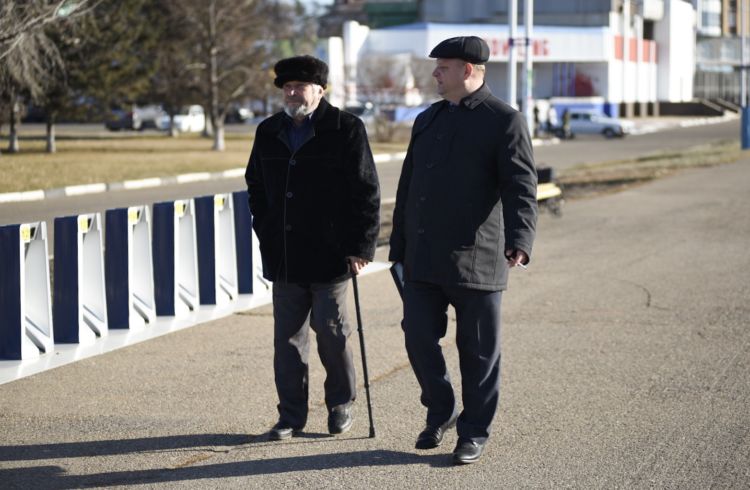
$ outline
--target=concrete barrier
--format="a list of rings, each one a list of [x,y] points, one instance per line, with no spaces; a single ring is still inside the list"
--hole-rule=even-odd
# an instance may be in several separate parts
[[[200,304],[207,305],[222,305],[237,299],[238,292],[237,249],[236,250],[234,204],[231,194],[218,194],[213,196],[195,197]]]
[[[150,215],[148,206],[131,207],[107,210],[105,214],[105,276],[108,320],[110,329],[138,329],[154,322],[156,318],[154,295],[153,266],[151,240]]]
[[[242,294],[270,295],[271,283],[262,277],[262,262],[258,245],[258,240],[252,228],[252,218],[248,204],[248,191],[238,191],[233,193],[235,224],[235,236],[237,256],[238,292]]]
[[[50,283],[46,223],[42,222],[3,226],[0,229],[0,297],[0,359],[20,360],[37,359],[42,354],[52,352],[54,343],[50,295]]]
[[[160,316],[182,316],[198,308],[199,304],[198,276],[195,216],[195,202],[191,199],[156,203],[153,207],[153,250],[154,290],[156,314]]]
[[[92,344],[97,338],[108,335],[108,325],[105,292],[101,224],[101,213],[97,213],[55,218],[54,223],[54,278],[53,303],[54,339],[56,343]]]

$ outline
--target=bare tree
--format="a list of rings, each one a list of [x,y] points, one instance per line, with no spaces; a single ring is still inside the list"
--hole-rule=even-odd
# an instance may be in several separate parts
[[[63,68],[63,64],[58,49],[46,33],[46,28],[54,24],[70,20],[84,14],[96,3],[89,0],[60,0],[53,2],[42,0],[4,0],[0,9],[0,98],[9,111],[9,142],[8,151],[14,153],[19,151],[18,135],[17,131],[21,116],[22,94],[27,94],[32,100],[38,100],[43,97],[46,87],[52,84]]]
[[[87,13],[99,2],[91,0],[58,0],[54,1],[34,0],[4,0],[0,8],[0,60],[4,59],[11,52],[17,49],[22,49],[27,37],[39,32],[43,32],[46,27],[55,23],[76,18]]]
[[[292,32],[294,6],[285,3],[269,0],[170,0],[171,15],[186,24],[186,32],[191,33],[185,41],[196,47],[199,58],[194,63],[203,68],[203,94],[209,118],[207,122],[214,130],[213,150],[223,151],[225,147],[224,136],[224,120],[232,105],[252,93],[253,84],[257,82],[258,71],[266,67],[275,40],[286,36]]]
[[[415,79],[411,54],[398,54],[396,55],[370,55],[360,61],[357,74],[358,79],[357,84],[359,97],[375,104],[376,110],[374,121],[375,138],[379,141],[392,141],[396,135],[399,125],[395,119],[395,109],[400,106],[414,106],[422,103],[423,99]]]

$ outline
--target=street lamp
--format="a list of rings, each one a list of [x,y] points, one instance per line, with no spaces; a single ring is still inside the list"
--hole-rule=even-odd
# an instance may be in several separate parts
[[[741,145],[742,149],[746,149],[750,148],[750,113],[747,102],[747,54],[746,41],[747,33],[746,10],[745,5],[747,0],[740,0],[737,4],[740,32],[740,46],[741,64],[740,68],[741,80],[740,79],[741,87],[740,101],[741,109]]]

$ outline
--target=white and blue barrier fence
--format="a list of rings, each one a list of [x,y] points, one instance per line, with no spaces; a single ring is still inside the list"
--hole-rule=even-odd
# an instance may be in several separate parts
[[[0,383],[5,382],[206,321],[223,316],[235,310],[252,308],[271,302],[271,284],[262,278],[262,264],[257,238],[253,232],[246,191],[190,199],[155,203],[151,214],[148,205],[106,210],[104,224],[100,213],[61,217],[54,219],[54,262],[50,261],[45,222],[0,226]],[[50,272],[54,277],[51,289]]]
[[[51,310],[49,270],[46,222],[27,223],[27,224],[0,226],[0,359],[22,360],[38,358],[42,353],[51,352],[53,348],[53,326]]]
[[[194,199],[155,203],[153,207],[153,263],[156,313],[160,316],[179,316],[184,315],[198,308],[199,304],[198,275]]]
[[[54,337],[55,343],[70,343],[89,344],[108,334],[108,326],[105,294],[101,221],[101,213],[96,213],[58,218],[54,220],[54,274],[53,307]]]
[[[270,295],[271,283],[263,278],[262,262],[257,238],[252,228],[252,217],[248,205],[248,191],[239,191],[233,193],[232,197],[234,201],[235,231],[238,283],[238,293],[246,294]]]
[[[229,194],[218,194],[214,196],[206,196],[195,198],[195,215],[196,221],[200,303],[206,305],[225,304],[237,298],[238,292],[237,250],[236,252],[234,203]]]
[[[150,222],[150,214],[148,206],[137,206],[107,210],[105,214],[105,272],[108,321],[110,329],[138,329],[154,323],[156,319],[156,309],[155,305]]]

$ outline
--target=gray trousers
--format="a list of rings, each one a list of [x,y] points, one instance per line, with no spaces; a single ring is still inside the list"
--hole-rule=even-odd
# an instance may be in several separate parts
[[[402,325],[408,357],[421,388],[421,402],[427,409],[427,425],[436,427],[446,422],[457,411],[453,389],[439,341],[447,332],[447,307],[453,305],[456,312],[456,341],[459,355],[463,408],[457,422],[457,432],[459,436],[483,443],[487,440],[499,400],[500,382],[500,309],[502,293],[498,291],[482,291],[449,286],[407,281],[403,287],[404,317]]]
[[[329,410],[352,403],[356,396],[355,373],[351,349],[347,342],[352,330],[346,312],[347,280],[328,283],[314,283],[308,284],[273,282],[274,332],[274,364],[275,382],[279,400],[278,409],[280,418],[295,428],[302,428],[306,425],[308,410],[308,364],[309,342],[307,322],[316,334],[318,353],[326,373],[324,385],[325,402]]]

